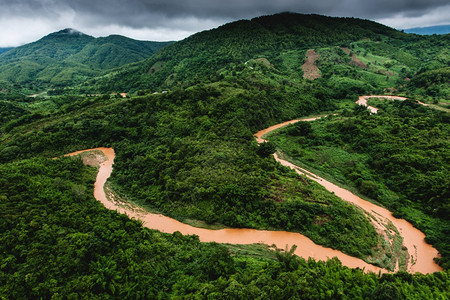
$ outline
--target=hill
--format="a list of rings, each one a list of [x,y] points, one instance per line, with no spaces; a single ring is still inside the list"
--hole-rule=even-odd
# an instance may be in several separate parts
[[[169,45],[147,59],[124,66],[84,82],[67,82],[70,94],[32,98],[9,93],[15,88],[9,83],[1,88],[0,151],[0,225],[1,231],[0,298],[47,298],[67,295],[74,298],[123,297],[300,298],[448,298],[448,271],[425,275],[400,272],[393,274],[365,274],[359,269],[349,270],[333,259],[326,262],[306,261],[293,256],[289,249],[272,252],[258,246],[242,246],[203,244],[195,236],[167,235],[144,228],[143,224],[107,209],[96,202],[91,193],[96,170],[83,166],[81,159],[51,159],[77,150],[111,146],[116,152],[114,168],[107,187],[119,203],[130,201],[181,221],[210,228],[238,227],[299,232],[314,241],[384,268],[404,267],[417,262],[395,254],[406,251],[399,234],[391,227],[387,234],[400,238],[390,241],[384,239],[364,213],[313,182],[276,162],[271,154],[277,149],[271,142],[257,146],[253,133],[280,122],[310,115],[340,114],[314,123],[310,128],[297,128],[289,137],[299,156],[307,145],[315,150],[324,143],[333,150],[328,156],[314,157],[324,174],[335,166],[342,166],[363,194],[373,197],[423,230],[442,255],[439,263],[447,270],[449,265],[448,221],[442,217],[447,211],[444,194],[438,194],[445,177],[445,165],[429,178],[409,172],[414,165],[447,161],[448,118],[445,113],[431,113],[428,108],[417,109],[412,101],[373,116],[354,103],[360,94],[394,91],[430,101],[445,97],[450,47],[448,37],[409,35],[370,21],[288,13],[234,22]],[[381,169],[390,161],[382,154],[392,154],[396,159],[386,180],[371,169],[373,165]],[[411,149],[403,162],[402,142]],[[126,99],[113,94],[128,91]],[[89,37],[78,36],[88,44],[93,42]],[[427,180],[431,180],[433,190],[427,191]],[[77,54],[58,54],[68,59]]]
[[[342,82],[342,92],[354,87],[355,92],[370,91],[402,85],[417,73],[441,67],[446,67],[448,63],[448,50],[444,47],[449,45],[449,37],[422,37],[408,35],[374,22],[351,18],[333,18],[315,15],[306,15],[286,13],[230,23],[213,30],[201,32],[179,42],[173,44],[146,60],[119,70],[110,76],[93,81],[89,86],[94,92],[120,91],[124,92],[136,91],[145,87],[150,90],[159,91],[176,87],[185,87],[201,82],[213,82],[238,73],[252,64],[265,61],[267,66],[272,66],[266,71],[277,77],[276,81],[298,82],[303,74],[301,67],[305,60],[307,50],[312,49],[321,52],[317,64],[326,79],[332,79],[334,89],[337,82]]]
[[[14,49],[12,47],[9,47],[5,48],[0,48],[0,55],[5,52],[10,51],[8,50]]]
[[[161,48],[171,43],[168,42],[158,42],[138,41],[118,35],[101,38],[95,38],[72,29],[65,29],[58,32],[52,33],[35,42],[18,47],[0,55],[0,80],[7,81],[32,90],[41,90],[45,88],[52,88],[70,85],[81,82],[89,78],[103,74],[107,71],[120,66],[147,58]]]
[[[404,32],[424,35],[441,34],[449,34],[450,32],[450,25],[437,25],[439,26],[419,27],[404,29]]]
[[[132,67],[128,67],[121,72],[117,76],[125,79],[118,81],[114,76],[107,78],[102,89],[128,90],[135,89],[144,85],[153,88],[162,87],[167,88],[176,85],[188,86],[197,82],[216,78],[222,72],[224,67],[242,65],[250,59],[265,58],[280,68],[282,61],[281,53],[292,50],[306,50],[312,47],[347,45],[351,42],[366,38],[376,41],[388,37],[403,36],[398,31],[370,21],[350,18],[333,18],[316,15],[305,15],[289,13],[233,22],[212,30],[201,32],[168,47],[162,52]]]

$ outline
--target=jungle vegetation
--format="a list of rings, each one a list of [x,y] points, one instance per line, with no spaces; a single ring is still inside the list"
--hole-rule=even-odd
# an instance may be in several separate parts
[[[62,64],[75,65],[66,81],[54,82],[47,76],[40,82],[32,71],[18,82],[5,77],[0,83],[0,228],[0,297],[10,298],[201,297],[224,298],[362,298],[387,299],[448,297],[448,114],[445,110],[448,100],[449,36],[425,36],[409,35],[370,21],[288,13],[230,23],[216,29],[199,33],[160,49],[146,47],[149,57],[139,61],[139,56],[102,65],[107,56],[99,50],[103,44],[83,35],[78,35],[100,59],[86,60],[87,46],[75,53],[60,51],[55,59],[42,59],[42,67],[50,74]],[[277,229],[301,232],[318,243],[364,259],[373,254],[378,242],[376,232],[363,213],[332,195],[316,184],[277,164],[270,156],[276,149],[274,144],[257,145],[252,133],[276,123],[309,115],[335,113],[341,115],[307,125],[289,127],[273,140],[276,145],[310,166],[330,175],[388,207],[420,228],[442,256],[439,262],[445,271],[428,275],[400,273],[381,275],[348,269],[335,259],[326,262],[306,261],[292,255],[291,249],[273,251],[261,246],[244,247],[200,243],[196,236],[169,235],[146,229],[139,223],[102,207],[92,196],[92,185],[96,171],[75,158],[50,159],[73,151],[101,146],[115,148],[116,156],[111,184],[115,192],[179,220],[194,219],[223,226]],[[442,108],[443,112],[418,106],[412,101],[397,103],[376,103],[384,110],[375,116],[354,105],[358,95],[389,92],[409,96]],[[321,77],[313,81],[303,78],[302,66],[307,49],[313,49],[320,55],[316,63]],[[1,55],[0,60],[14,52],[22,62],[35,51],[21,57],[15,49]],[[99,73],[83,73],[86,64],[94,66]],[[59,40],[69,45],[72,37],[57,35]],[[319,150],[323,155],[323,161],[314,156]],[[35,97],[28,97],[30,91],[37,91]]]
[[[352,111],[346,110],[341,115],[331,116],[316,122],[308,123],[298,123],[289,126],[272,135],[270,139],[293,159],[328,174],[339,182],[357,189],[361,194],[378,201],[391,210],[399,217],[407,219],[426,234],[426,241],[436,246],[443,256],[442,263],[448,267],[449,233],[449,189],[450,183],[448,174],[449,166],[449,145],[450,126],[448,113],[420,105],[413,100],[399,101],[379,100],[370,100],[370,104],[380,108],[379,113],[371,114],[363,107],[355,107]]]

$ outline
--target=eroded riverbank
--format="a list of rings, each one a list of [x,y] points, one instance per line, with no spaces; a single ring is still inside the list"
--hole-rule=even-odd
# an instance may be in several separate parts
[[[398,219],[394,217],[390,211],[384,208],[365,200],[345,189],[312,173],[309,171],[297,166],[285,159],[281,158],[279,154],[275,152],[274,156],[277,161],[283,165],[295,170],[299,174],[304,175],[320,184],[340,198],[357,206],[364,210],[370,217],[372,223],[378,232],[385,231],[389,224],[393,224],[403,238],[403,244],[407,249],[409,255],[407,267],[407,271],[411,273],[419,272],[422,273],[430,273],[443,270],[442,268],[434,262],[433,258],[439,255],[438,251],[429,244],[425,243],[425,235],[410,223],[403,219]],[[259,143],[265,142],[264,135],[272,131],[287,125],[302,121],[313,121],[322,117],[320,117],[292,120],[275,125],[256,133],[255,137]],[[380,98],[403,101],[408,98],[395,96],[372,95],[374,96],[360,96],[356,104],[365,106],[373,113],[377,113],[378,109],[367,104],[367,100],[371,98]],[[419,102],[421,104],[426,106],[426,104]]]
[[[298,233],[249,229],[224,229],[216,230],[200,228],[191,226],[160,214],[151,213],[138,206],[118,201],[112,194],[106,195],[104,186],[112,171],[115,156],[113,148],[97,148],[74,152],[69,155],[76,155],[84,152],[97,150],[103,152],[106,159],[98,159],[99,170],[94,187],[94,197],[107,208],[125,214],[132,218],[142,221],[145,227],[167,233],[173,233],[177,231],[185,235],[198,235],[201,242],[212,242],[236,244],[243,244],[264,243],[270,245],[274,244],[278,248],[284,249],[293,245],[298,245],[295,254],[306,259],[310,257],[317,260],[326,260],[333,257],[338,257],[342,264],[351,268],[359,268],[374,272],[389,272],[386,270],[369,264],[362,260],[345,254],[340,251],[318,245],[305,236]],[[375,218],[374,225],[390,222],[396,227],[403,238],[412,262],[408,266],[407,271],[412,273],[419,272],[424,274],[442,270],[432,259],[438,255],[438,251],[424,241],[424,234],[414,227],[407,221],[393,217],[392,213],[386,209],[364,200],[348,191],[293,164],[275,154],[275,159],[282,164],[293,169],[300,174],[304,174],[344,200],[358,206]],[[312,121],[320,117],[289,121],[272,126],[255,134],[258,143],[264,142],[263,135],[289,124],[301,121]]]
[[[302,257],[307,258],[311,257],[317,260],[326,260],[333,257],[338,257],[343,264],[351,268],[363,268],[367,271],[378,272],[388,272],[386,270],[367,263],[360,259],[345,254],[340,251],[318,245],[313,242],[308,238],[298,233],[249,229],[228,229],[214,230],[194,227],[165,216],[160,214],[150,213],[139,207],[130,204],[117,201],[112,197],[108,197],[105,192],[104,186],[112,171],[115,154],[113,148],[95,148],[72,153],[69,155],[76,155],[83,152],[97,150],[102,151],[107,160],[100,160],[99,169],[94,187],[94,197],[99,201],[107,208],[127,215],[132,218],[142,221],[145,227],[167,233],[173,233],[177,231],[185,235],[190,235],[194,234],[199,236],[200,241],[205,242],[212,242],[238,244],[243,244],[264,243],[270,245],[274,244],[279,248],[283,249],[287,246],[298,245],[295,254]],[[427,273],[436,271],[440,269],[424,268],[414,268],[414,273],[415,271]],[[427,262],[423,262],[419,266],[425,266]],[[417,256],[418,261],[423,256]],[[421,251],[420,247],[417,252]]]
[[[318,245],[313,242],[308,238],[298,233],[249,229],[233,229],[229,228],[225,229],[215,230],[194,227],[163,215],[159,214],[150,213],[139,207],[130,204],[117,201],[112,197],[108,197],[104,189],[104,185],[112,170],[115,154],[113,148],[96,148],[79,151],[69,154],[72,156],[88,151],[98,150],[103,152],[107,159],[100,162],[99,169],[94,188],[94,197],[99,201],[107,208],[127,215],[132,218],[142,221],[145,227],[167,233],[173,233],[177,231],[185,235],[198,235],[201,242],[211,242],[237,244],[245,244],[262,243],[270,245],[274,244],[278,248],[285,249],[287,245],[289,248],[294,244],[298,246],[294,253],[299,256],[306,258],[310,257],[319,260],[326,260],[333,257],[338,257],[342,264],[351,268],[363,268],[367,271],[378,272],[386,272],[388,271],[367,263],[360,259],[345,254],[340,251]]]

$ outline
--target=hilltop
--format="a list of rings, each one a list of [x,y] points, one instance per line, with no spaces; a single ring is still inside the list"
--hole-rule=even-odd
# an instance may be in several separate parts
[[[117,35],[95,38],[73,29],[68,28],[48,35],[35,42],[14,48],[0,55],[0,81],[5,81],[30,90],[38,90],[61,87],[80,83],[87,79],[103,74],[112,69],[147,58],[161,48],[171,43],[168,42],[157,42],[139,41]]]
[[[410,35],[371,21],[351,18],[334,18],[316,15],[308,15],[285,13],[277,15],[262,17],[230,23],[212,30],[201,32],[167,47],[162,51],[145,60],[123,68],[108,77],[96,79],[90,86],[91,91],[102,92],[121,91],[130,92],[145,89],[159,91],[176,87],[186,87],[199,83],[220,81],[229,76],[235,79],[238,73],[249,75],[246,70],[254,64],[266,68],[265,77],[275,77],[272,82],[287,82],[298,85],[303,74],[301,67],[306,60],[306,53],[310,48],[319,53],[317,64],[324,80],[318,80],[319,85],[333,87],[340,98],[351,90],[357,93],[368,93],[394,87],[406,86],[410,79],[416,75],[426,71],[447,67],[449,60],[449,52],[448,48],[450,36],[418,36]]]

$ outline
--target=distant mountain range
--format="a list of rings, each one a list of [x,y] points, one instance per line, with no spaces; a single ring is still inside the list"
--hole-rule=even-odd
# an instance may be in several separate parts
[[[27,93],[66,87],[76,87],[85,93],[131,92],[146,90],[165,90],[182,86],[187,87],[199,82],[221,80],[231,69],[238,73],[246,62],[263,62],[273,70],[290,70],[294,77],[304,60],[304,53],[309,49],[331,48],[324,55],[335,55],[333,61],[343,61],[342,55],[359,55],[359,65],[366,69],[362,76],[352,78],[359,84],[374,83],[392,86],[394,78],[411,78],[417,70],[422,72],[444,67],[447,55],[444,48],[436,47],[437,43],[447,44],[447,38],[423,36],[419,42],[416,37],[371,21],[352,18],[335,18],[317,15],[305,15],[284,13],[229,23],[212,30],[200,32],[178,42],[157,42],[139,41],[117,35],[95,38],[70,28],[50,34],[35,42],[21,46],[0,54],[0,83],[7,83]],[[344,70],[333,71],[333,78],[350,72],[345,65]],[[323,65],[321,69],[324,74],[334,67]],[[408,48],[398,48],[399,44],[408,44]],[[430,49],[436,50],[430,61]]]
[[[448,25],[431,26],[427,27],[420,27],[405,29],[404,32],[407,33],[413,33],[423,35],[442,34],[446,34],[450,33],[450,24]]]
[[[142,60],[149,57],[161,48],[171,43],[169,42],[138,41],[123,36],[113,35],[107,37],[95,38],[73,29],[68,28],[48,35],[37,41],[19,47],[0,50],[0,79],[32,88],[41,85],[49,85],[56,86],[79,82],[91,77],[101,75],[106,71],[131,63]]]
[[[9,47],[7,48],[0,48],[0,54],[1,54],[10,50],[14,48],[13,47]]]

